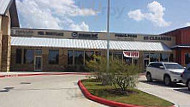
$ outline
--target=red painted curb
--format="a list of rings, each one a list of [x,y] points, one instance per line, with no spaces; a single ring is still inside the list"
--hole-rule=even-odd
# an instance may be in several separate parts
[[[89,73],[38,73],[34,74],[16,74],[4,75],[0,75],[0,78],[13,77],[18,77],[31,76],[40,76],[47,75],[45,76],[54,75],[92,75]]]
[[[85,97],[91,100],[105,105],[113,107],[144,107],[146,106],[142,106],[127,104],[117,102],[104,99],[93,95],[85,88],[80,79],[78,82],[78,84],[81,90]],[[172,107],[176,107],[174,106],[169,106]]]

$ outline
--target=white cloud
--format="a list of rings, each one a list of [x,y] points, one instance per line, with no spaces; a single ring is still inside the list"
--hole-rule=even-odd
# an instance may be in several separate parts
[[[84,22],[83,22],[80,24],[74,24],[77,23],[72,20],[72,17],[81,16],[92,16],[97,15],[97,12],[92,9],[84,8],[80,8],[76,5],[74,0],[53,0],[53,3],[52,0],[17,0],[17,6],[19,14],[19,16],[21,20],[21,25],[22,27],[39,28],[49,28],[58,29],[77,30],[89,30],[89,26]]]
[[[143,15],[140,9],[138,9],[134,11],[130,11],[128,14],[129,18],[131,18],[137,21],[140,21],[144,19],[144,13]]]
[[[89,31],[89,26],[84,22],[80,23],[82,24],[71,24],[71,29],[74,29],[78,31]]]
[[[154,2],[148,4],[147,7],[149,12],[147,13],[142,13],[140,9],[134,10],[135,11],[130,11],[128,14],[129,18],[131,18],[137,21],[140,21],[144,19],[151,21],[155,26],[161,27],[165,27],[170,26],[171,22],[164,21],[166,20],[163,18],[165,9],[166,8],[162,6],[159,2],[155,1],[152,1]]]
[[[184,25],[186,26],[190,26],[190,22],[188,22]]]

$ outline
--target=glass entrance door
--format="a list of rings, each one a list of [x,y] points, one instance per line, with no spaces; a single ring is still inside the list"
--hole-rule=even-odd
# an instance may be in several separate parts
[[[37,71],[42,71],[42,57],[40,56],[35,56],[34,66],[34,70]]]

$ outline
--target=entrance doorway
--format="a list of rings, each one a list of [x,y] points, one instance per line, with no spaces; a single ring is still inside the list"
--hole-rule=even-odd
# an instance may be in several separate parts
[[[34,71],[42,71],[42,57],[40,56],[35,56],[34,63]]]

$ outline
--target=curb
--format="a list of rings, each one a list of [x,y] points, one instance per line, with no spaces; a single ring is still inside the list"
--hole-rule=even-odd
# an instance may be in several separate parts
[[[42,76],[47,75],[45,76],[56,75],[92,75],[89,73],[37,73],[35,74],[12,74],[8,75],[10,74],[6,75],[0,75],[0,78],[6,78],[15,77],[19,77],[32,76]]]
[[[93,95],[85,88],[80,79],[78,82],[78,85],[85,97],[91,100],[105,105],[113,107],[146,107],[144,106],[140,106],[128,104],[121,103],[117,102],[104,99]],[[169,106],[171,107],[175,107],[174,104],[173,106]]]

